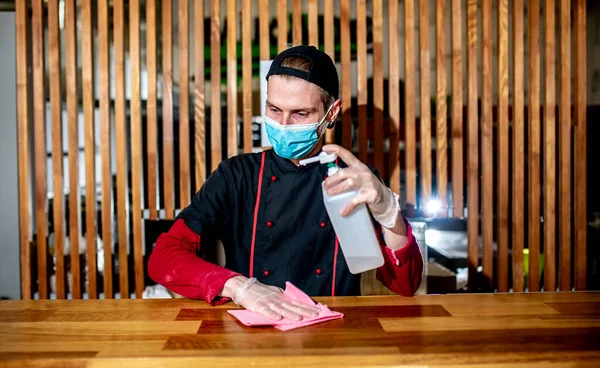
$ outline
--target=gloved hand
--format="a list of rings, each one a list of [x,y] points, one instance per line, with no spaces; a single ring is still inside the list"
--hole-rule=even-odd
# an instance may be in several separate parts
[[[262,284],[255,278],[250,278],[241,286],[234,290],[233,302],[251,311],[276,320],[284,318],[300,321],[305,317],[308,318],[315,317],[321,312],[318,307],[297,302],[286,297],[281,289],[277,287]]]
[[[336,195],[351,190],[356,190],[358,193],[342,211],[341,215],[346,216],[352,212],[356,207],[362,203],[366,204],[374,217],[381,225],[387,228],[391,228],[395,225],[400,209],[397,195],[372,173],[372,171],[349,151],[337,145],[324,145],[322,151],[329,153],[334,153],[346,163],[348,167],[340,170],[324,181],[324,188],[328,195]]]

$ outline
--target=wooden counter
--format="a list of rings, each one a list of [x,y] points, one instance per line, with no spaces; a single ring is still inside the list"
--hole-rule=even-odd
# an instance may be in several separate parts
[[[266,367],[299,366],[339,367],[374,365],[481,366],[581,366],[600,367],[600,292],[556,293],[500,294],[422,296],[411,298],[395,296],[316,298],[334,310],[344,313],[345,318],[282,333],[270,327],[252,328],[243,326],[225,311],[235,307],[232,303],[219,307],[211,307],[203,302],[179,299],[151,300],[0,301],[0,366],[85,367],[192,367],[253,366]]]

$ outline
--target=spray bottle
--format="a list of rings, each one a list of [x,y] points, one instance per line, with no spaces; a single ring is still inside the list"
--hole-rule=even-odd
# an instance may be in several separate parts
[[[363,203],[356,207],[349,215],[342,217],[340,213],[358,192],[353,190],[330,196],[323,190],[323,197],[325,206],[351,274],[358,274],[381,266],[385,263],[383,256],[367,206]],[[337,157],[336,153],[329,154],[322,152],[317,156],[299,161],[301,166],[318,161],[322,164],[327,165],[328,170],[327,175],[331,176],[341,169],[336,163]]]

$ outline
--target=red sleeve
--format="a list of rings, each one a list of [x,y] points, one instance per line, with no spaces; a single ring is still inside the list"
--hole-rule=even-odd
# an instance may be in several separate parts
[[[413,296],[419,287],[423,278],[423,269],[424,267],[423,258],[409,222],[403,217],[406,225],[408,237],[408,242],[406,246],[394,252],[384,244],[385,264],[377,269],[376,275],[378,280],[392,291],[403,296]]]
[[[158,239],[148,262],[148,268],[149,276],[155,281],[170,290],[185,297],[193,299],[202,299],[212,305],[222,304],[230,300],[218,296],[226,281],[230,278],[240,274],[204,260],[196,255],[200,248],[200,235],[191,230],[182,219],[178,219],[167,233],[162,234]]]

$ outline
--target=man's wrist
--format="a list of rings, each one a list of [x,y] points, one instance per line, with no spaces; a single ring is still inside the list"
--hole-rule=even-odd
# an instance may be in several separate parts
[[[234,291],[245,283],[248,279],[248,278],[239,275],[231,278],[226,281],[223,288],[219,294],[220,296],[229,298],[233,298],[234,294]]]

